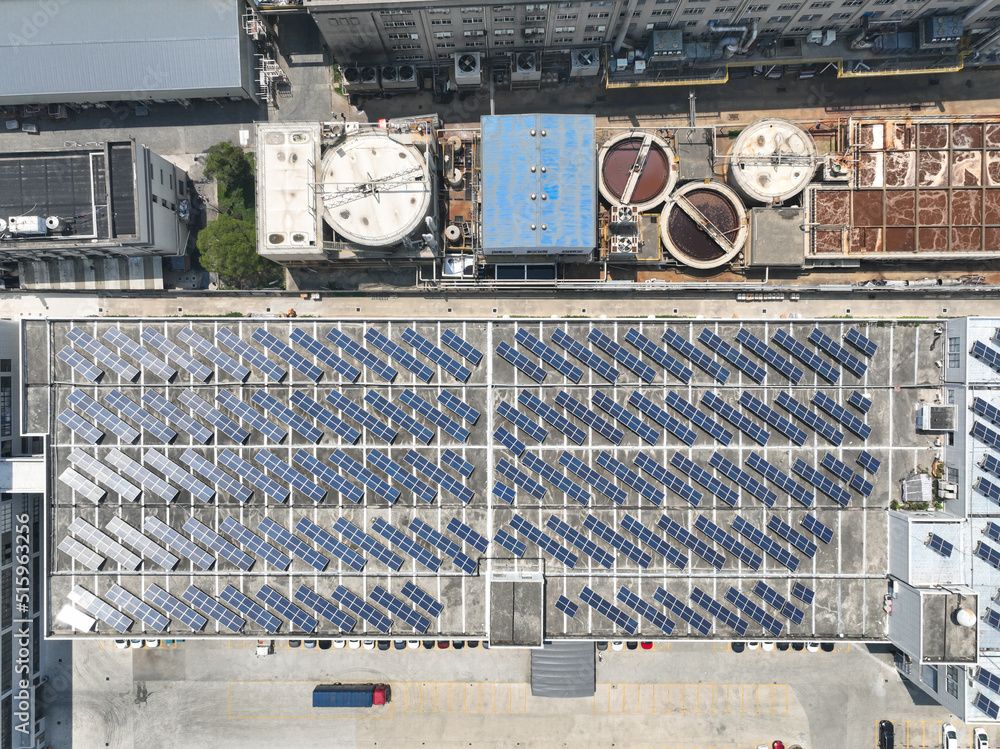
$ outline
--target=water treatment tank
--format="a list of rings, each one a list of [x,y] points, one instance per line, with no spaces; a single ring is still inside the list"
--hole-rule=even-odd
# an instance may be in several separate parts
[[[717,182],[689,182],[678,189],[668,201],[661,214],[659,226],[662,243],[675,259],[690,267],[700,269],[714,269],[729,262],[744,248],[749,228],[746,211],[738,194],[724,184]]]
[[[640,211],[649,210],[661,204],[673,189],[677,179],[677,170],[674,153],[666,140],[652,133],[633,130],[616,135],[604,144],[599,155],[599,188],[603,197],[614,206],[633,205]]]
[[[736,139],[729,159],[728,182],[748,199],[762,203],[783,202],[799,194],[812,179],[818,166],[817,149],[812,136],[799,125],[778,118],[766,118],[753,123],[743,130]]]

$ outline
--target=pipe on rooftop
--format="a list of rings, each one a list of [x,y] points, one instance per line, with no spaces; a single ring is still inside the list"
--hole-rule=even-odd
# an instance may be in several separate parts
[[[617,56],[620,49],[623,44],[630,22],[631,17],[637,6],[638,0],[629,0],[624,18],[621,22],[621,26],[615,39],[613,47],[613,54]]]

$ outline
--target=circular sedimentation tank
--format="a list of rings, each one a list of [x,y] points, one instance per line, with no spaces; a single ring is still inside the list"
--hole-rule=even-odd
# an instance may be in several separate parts
[[[744,248],[749,228],[746,211],[738,194],[721,182],[689,182],[677,190],[668,201],[661,214],[659,227],[662,242],[673,257],[683,264],[696,269],[714,269],[731,261]]]
[[[599,188],[602,195],[612,205],[631,205],[642,211],[651,209],[661,204],[671,192],[677,181],[677,172],[674,153],[666,140],[652,133],[641,131],[628,131],[615,136],[602,146],[599,156]]]
[[[799,194],[814,177],[818,165],[816,145],[811,135],[797,124],[777,118],[768,118],[756,121],[743,130],[735,140],[729,161],[728,183],[749,199],[761,203],[784,202]]]
[[[414,146],[398,143],[385,133],[372,131],[351,135],[343,142],[325,152],[321,164],[322,201],[324,208],[324,218],[339,236],[357,244],[372,247],[390,247],[396,245],[419,228],[430,210],[433,190],[429,167],[423,153]]]

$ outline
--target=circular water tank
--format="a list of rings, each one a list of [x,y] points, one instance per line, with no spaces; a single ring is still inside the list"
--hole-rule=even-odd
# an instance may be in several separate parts
[[[382,131],[367,131],[350,136],[336,148],[327,149],[322,159],[320,179],[324,206],[324,218],[337,234],[349,241],[369,247],[390,247],[396,245],[421,226],[431,207],[433,187],[429,168],[423,153],[414,146],[398,143]]]
[[[955,619],[957,624],[964,627],[975,627],[977,623],[977,617],[970,609],[962,608],[955,613]]]
[[[457,225],[451,224],[445,228],[445,237],[452,242],[456,242],[460,240],[462,235],[462,231]]]
[[[734,143],[729,161],[728,182],[748,199],[762,203],[784,202],[799,194],[812,179],[818,166],[816,145],[811,135],[797,124],[776,118],[768,118],[754,122],[741,132]]]
[[[729,262],[744,248],[749,228],[746,211],[738,194],[724,184],[717,182],[689,182],[677,190],[662,211],[659,225],[662,242],[674,258],[687,266],[698,269],[714,269]]]
[[[659,205],[667,198],[677,181],[674,152],[664,139],[652,133],[640,131],[628,131],[615,136],[604,144],[599,155],[599,188],[602,195],[612,205],[632,205],[641,211],[648,210]]]
[[[56,232],[57,231],[61,231],[66,228],[66,225],[62,218],[55,216],[50,216],[45,219],[46,228],[50,231]]]

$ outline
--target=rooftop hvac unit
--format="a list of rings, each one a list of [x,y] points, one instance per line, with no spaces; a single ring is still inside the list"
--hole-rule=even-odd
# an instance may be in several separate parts
[[[534,52],[519,52],[514,57],[510,80],[514,83],[523,82],[536,82],[541,80],[541,71],[539,61],[539,55]]]
[[[611,254],[624,254],[633,255],[637,253],[639,248],[638,237],[633,235],[615,235],[611,237],[610,250]]]
[[[456,85],[460,87],[479,87],[481,84],[481,61],[480,54],[475,52],[468,52],[456,55],[454,72]]]
[[[594,48],[592,49],[574,50],[571,54],[571,61],[570,78],[593,76],[598,75],[600,68],[600,57],[598,49]]]
[[[361,69],[361,80],[362,84],[378,84],[378,72],[376,67],[372,66],[366,66]]]
[[[397,79],[397,69],[393,66],[383,66],[381,70],[381,77],[384,84],[395,82]]]
[[[939,486],[939,496],[943,499],[956,499],[957,497],[958,488],[956,484],[950,483],[945,483]]]
[[[378,90],[379,86],[379,82],[378,69],[374,66],[356,66],[343,68],[343,76],[345,84],[350,91],[369,91]]]
[[[638,211],[635,206],[629,205],[623,206],[611,206],[611,222],[618,224],[634,224],[638,222]]]
[[[43,235],[47,234],[47,230],[45,217],[41,216],[14,216],[8,218],[7,225],[9,232],[13,234],[26,235]]]
[[[385,90],[415,90],[418,86],[418,81],[415,68],[410,64],[395,66],[381,66],[381,76],[382,88]]]

